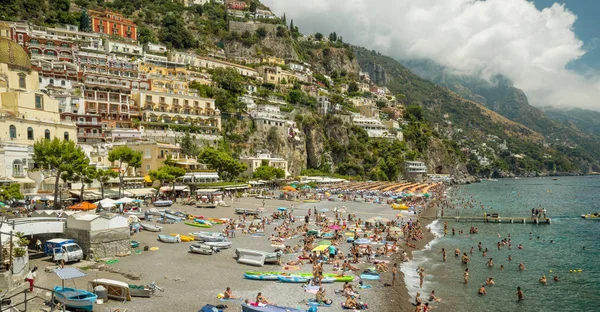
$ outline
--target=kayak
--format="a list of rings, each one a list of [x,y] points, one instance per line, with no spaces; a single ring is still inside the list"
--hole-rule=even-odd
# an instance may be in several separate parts
[[[211,228],[212,226],[213,225],[209,223],[207,224],[200,223],[194,222],[184,222],[184,224],[197,227],[207,228]]]
[[[309,282],[311,278],[307,277],[297,276],[277,276],[277,277],[280,282],[287,283],[307,283]]]
[[[244,274],[244,277],[247,279],[254,280],[273,281],[277,281],[279,276],[280,275],[263,274],[265,275],[256,275]]]
[[[307,277],[312,278],[313,274],[309,273],[295,272],[292,274],[285,272],[266,272],[250,271],[246,271],[245,274],[252,275],[261,275],[265,274],[267,275],[290,276],[294,276]],[[349,275],[343,276],[332,273],[325,273],[322,275],[326,278],[332,278],[337,282],[351,282],[354,280],[354,276],[347,276]]]

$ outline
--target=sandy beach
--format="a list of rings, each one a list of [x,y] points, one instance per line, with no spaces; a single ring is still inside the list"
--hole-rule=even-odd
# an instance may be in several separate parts
[[[229,307],[226,311],[242,311],[238,302],[222,302],[217,299],[217,294],[224,292],[226,287],[232,287],[233,295],[253,300],[259,291],[268,299],[278,305],[306,309],[307,305],[302,301],[315,296],[302,290],[302,284],[289,284],[266,281],[255,281],[244,279],[243,273],[250,270],[263,271],[284,271],[279,265],[266,265],[261,268],[238,264],[234,258],[236,247],[270,251],[274,249],[267,238],[273,231],[275,224],[267,225],[265,237],[256,237],[238,232],[236,238],[230,239],[233,243],[232,247],[210,256],[188,253],[190,243],[167,244],[157,240],[157,233],[142,231],[131,238],[140,242],[140,251],[145,246],[160,248],[156,251],[146,251],[119,258],[117,263],[106,265],[113,273],[103,270],[91,269],[89,261],[68,265],[82,267],[89,276],[79,279],[66,281],[64,286],[89,290],[88,281],[98,278],[114,279],[131,284],[146,285],[154,281],[165,290],[150,298],[135,298],[130,302],[121,302],[110,300],[102,305],[96,305],[95,311],[114,311],[118,309],[130,311],[197,311],[205,304],[225,304]],[[391,273],[381,273],[381,281],[363,281],[374,288],[359,291],[361,301],[368,304],[371,311],[414,311],[413,306],[400,271],[396,287],[383,286],[391,281]],[[395,219],[397,213],[401,212],[414,220],[416,216],[411,213],[391,209],[389,205],[352,202],[335,202],[305,203],[272,199],[265,201],[265,216],[276,211],[278,207],[290,207],[294,203],[293,215],[301,217],[314,207],[321,208],[348,207],[348,212],[352,212],[362,219],[379,216]],[[233,208],[257,208],[263,205],[263,199],[244,198],[228,207],[219,207],[215,209],[204,209],[193,206],[174,205],[169,209],[182,211],[195,215],[220,218],[237,218]],[[54,265],[46,258],[31,260],[31,265],[40,267],[36,285],[49,288],[61,283],[54,273],[44,273],[44,268]],[[164,234],[177,233],[184,234],[201,231],[221,231],[224,225],[217,225],[210,229],[197,228],[180,223],[162,225]],[[342,288],[342,283],[324,284],[328,298],[333,298],[334,304],[328,311],[342,311],[339,303],[344,301],[344,297],[333,292]],[[435,219],[435,207],[424,211],[420,219],[423,227]],[[36,299],[27,309],[33,311],[47,311],[42,299]],[[424,247],[434,236],[425,230],[425,237],[416,243],[418,250]],[[282,262],[296,260],[297,254],[283,255]],[[284,242],[292,246],[300,242],[301,237]],[[386,259],[392,264],[399,257],[398,253]],[[311,265],[305,264],[300,272],[311,272]],[[350,244],[345,243],[340,248],[345,252],[349,252]],[[374,265],[366,263],[357,265],[361,270]],[[325,273],[333,272],[330,264],[324,267]],[[410,257],[412,248],[402,245]],[[140,280],[131,280],[125,276],[139,276]],[[40,297],[50,296],[48,292],[39,292]],[[348,273],[358,275],[361,271]]]

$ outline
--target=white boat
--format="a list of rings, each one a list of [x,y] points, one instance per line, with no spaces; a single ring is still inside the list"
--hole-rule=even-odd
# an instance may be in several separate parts
[[[147,231],[154,232],[159,232],[163,229],[161,228],[163,227],[155,225],[147,223],[141,223],[141,225],[142,229]]]
[[[170,207],[173,203],[173,201],[169,200],[159,200],[157,201],[156,201],[152,204],[156,207]]]
[[[93,290],[97,286],[103,286],[107,290],[107,294],[108,298],[123,301],[128,300],[126,301],[131,301],[131,296],[129,286],[127,283],[115,280],[107,279],[95,279],[90,282]]]
[[[207,242],[221,242],[225,241],[225,236],[223,233],[217,232],[196,232],[192,233],[188,233],[195,238],[195,240]]]
[[[213,248],[210,246],[202,243],[198,243],[190,246],[189,248],[191,253],[197,253],[207,255],[212,255],[214,252]]]
[[[232,242],[228,242],[222,241],[224,242],[205,242],[204,244],[209,246],[221,249],[227,249],[231,247],[232,246]]]
[[[164,234],[159,234],[158,236],[158,240],[167,243],[180,243],[181,241],[181,237],[180,239],[179,235],[175,236],[172,236]]]

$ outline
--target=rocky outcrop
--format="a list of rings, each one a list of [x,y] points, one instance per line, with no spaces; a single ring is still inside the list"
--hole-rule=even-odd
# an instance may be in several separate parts
[[[360,67],[352,51],[347,49],[339,48],[327,48],[323,49],[317,49],[311,50],[311,62],[314,71],[331,74],[335,71],[339,74],[346,72],[348,75],[357,76],[360,70]]]
[[[283,59],[297,59],[297,55],[289,38],[281,38],[270,33],[266,38],[253,45],[248,46],[239,41],[229,41],[225,43],[224,49],[227,57],[230,58],[237,58],[244,57],[255,58],[265,56],[265,55],[272,56]]]
[[[386,72],[384,67],[378,64],[371,63],[367,63],[362,66],[363,71],[368,73],[371,80],[373,82],[378,85],[387,85],[389,79]]]

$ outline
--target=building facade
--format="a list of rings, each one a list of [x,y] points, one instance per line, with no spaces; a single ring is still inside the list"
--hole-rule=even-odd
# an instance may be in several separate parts
[[[123,15],[119,13],[108,11],[109,10],[101,11],[89,10],[88,14],[90,18],[93,32],[108,35],[114,35],[126,39],[137,40],[137,29],[133,20],[123,17]]]
[[[286,177],[291,175],[288,171],[288,161],[281,157],[270,153],[269,151],[260,151],[254,156],[248,156],[240,158],[240,162],[247,164],[248,168],[244,173],[250,177],[256,169],[262,165],[263,161],[269,166],[277,168],[284,170]]]

